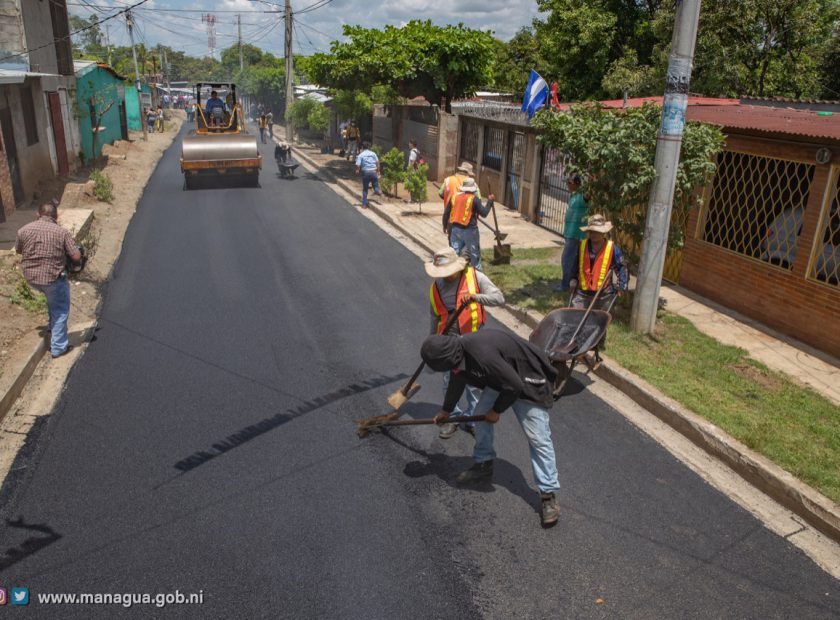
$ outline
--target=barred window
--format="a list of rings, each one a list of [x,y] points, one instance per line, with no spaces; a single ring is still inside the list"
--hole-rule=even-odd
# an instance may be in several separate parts
[[[478,146],[479,128],[477,124],[472,122],[463,122],[461,127],[460,152],[460,159],[475,163],[478,155]]]
[[[484,150],[482,164],[486,167],[501,172],[504,140],[505,129],[487,126],[485,127],[484,144]]]
[[[796,245],[801,229],[815,168],[812,164],[732,152],[723,152],[718,157],[718,167],[709,198],[703,240],[729,250],[791,270],[796,256]]]
[[[828,208],[823,217],[820,228],[822,235],[817,236],[816,256],[811,269],[810,276],[816,280],[840,287],[840,170],[836,170],[835,175],[828,202]]]

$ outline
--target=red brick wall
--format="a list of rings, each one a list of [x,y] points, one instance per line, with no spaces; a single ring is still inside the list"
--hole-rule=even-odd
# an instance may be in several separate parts
[[[791,271],[749,258],[697,239],[698,220],[702,210],[694,209],[690,217],[680,280],[681,285],[719,303],[828,353],[840,357],[840,287],[833,286],[807,279],[807,271],[815,236],[822,240],[822,231],[817,231],[827,183],[831,180],[830,166],[817,166],[798,242],[795,262]]]

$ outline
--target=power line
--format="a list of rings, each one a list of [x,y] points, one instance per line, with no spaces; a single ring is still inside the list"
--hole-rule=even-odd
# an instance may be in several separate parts
[[[206,13],[207,9],[183,9],[150,7],[139,10],[149,12],[174,12],[197,13]],[[215,13],[249,13],[254,14],[277,13],[283,14],[283,11],[261,10],[246,11],[234,9],[222,9],[212,11]],[[94,5],[90,3],[85,3],[81,2],[67,2],[67,6],[82,6],[90,8],[104,8],[108,9],[119,8],[118,6],[108,5]],[[131,9],[135,7],[127,7]]]
[[[54,40],[46,44],[17,53],[0,58],[0,63],[4,62],[10,59],[28,55],[30,53],[56,44],[71,39],[72,36],[84,32],[127,12],[134,8],[147,2],[149,0],[139,0],[138,2],[110,16],[97,21],[96,22],[72,32],[65,36]]]
[[[330,35],[311,26],[310,26],[299,20],[297,20],[297,24],[303,27],[313,31],[319,34],[328,38],[332,39],[332,35]]]
[[[313,11],[323,7],[331,3],[334,0],[320,0],[307,7],[296,12],[296,14],[301,14]]]

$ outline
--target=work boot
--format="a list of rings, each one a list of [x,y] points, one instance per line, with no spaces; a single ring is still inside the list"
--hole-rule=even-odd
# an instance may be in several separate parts
[[[467,470],[459,474],[456,478],[456,483],[463,485],[469,485],[482,483],[491,481],[493,473],[493,460],[480,463],[475,463]]]
[[[439,437],[443,439],[447,439],[453,436],[457,432],[458,428],[457,424],[450,422],[442,425],[439,432]]]
[[[543,527],[549,527],[554,525],[558,521],[560,514],[560,510],[555,498],[555,493],[540,493],[541,501],[541,519]]]

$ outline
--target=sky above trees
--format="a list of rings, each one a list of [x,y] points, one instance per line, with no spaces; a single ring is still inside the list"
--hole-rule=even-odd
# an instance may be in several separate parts
[[[537,14],[537,4],[532,0],[451,0],[443,3],[438,0],[382,0],[375,2],[360,0],[331,0],[319,7],[317,0],[292,0],[292,8],[296,15],[297,25],[293,37],[295,54],[306,55],[329,50],[331,41],[341,38],[344,25],[359,25],[369,28],[382,28],[387,25],[401,26],[414,19],[430,19],[438,26],[455,25],[461,22],[471,28],[494,31],[498,39],[509,40],[522,26],[528,26]],[[236,14],[241,13],[243,39],[277,56],[283,56],[283,31],[281,15],[269,11],[282,10],[285,0],[150,0],[134,12],[138,31],[136,36],[150,46],[161,44],[197,57],[207,53],[207,30],[201,19],[202,13],[213,13],[216,18],[217,51],[237,42]],[[123,7],[134,3],[127,0],[85,0],[92,8],[83,6],[78,0],[70,0],[70,13],[85,17],[93,14],[101,17],[115,12],[104,7]],[[109,36],[113,45],[128,45],[128,37],[124,20],[118,18],[110,21]]]

